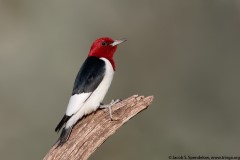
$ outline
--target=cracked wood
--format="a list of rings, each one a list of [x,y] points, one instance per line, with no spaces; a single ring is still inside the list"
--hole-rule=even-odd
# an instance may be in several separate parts
[[[56,144],[51,148],[44,158],[44,160],[67,160],[79,159],[84,160],[88,159],[93,152],[109,137],[115,133],[118,128],[119,128],[134,116],[145,109],[150,105],[153,100],[153,96],[144,97],[144,96],[134,95],[112,106],[113,121],[110,120],[109,112],[108,109],[100,109],[93,113],[87,116],[81,120],[75,125],[69,138],[67,142],[62,146],[56,148]]]

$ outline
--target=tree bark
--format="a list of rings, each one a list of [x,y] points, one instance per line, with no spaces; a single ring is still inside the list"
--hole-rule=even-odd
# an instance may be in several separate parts
[[[144,96],[134,95],[112,106],[112,110],[113,120],[111,121],[108,109],[100,109],[84,118],[75,125],[70,136],[68,140],[64,145],[57,147],[56,143],[49,151],[44,158],[44,160],[71,160],[76,159],[83,160],[87,160],[94,151],[109,137],[116,132],[116,130],[138,113],[145,109],[150,105],[153,100],[153,96],[144,97]]]

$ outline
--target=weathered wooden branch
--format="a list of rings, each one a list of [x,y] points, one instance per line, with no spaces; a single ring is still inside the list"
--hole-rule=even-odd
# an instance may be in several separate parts
[[[71,160],[75,159],[84,160],[88,159],[93,152],[110,136],[115,133],[118,128],[119,128],[131,118],[149,106],[153,100],[153,96],[144,97],[142,96],[134,95],[122,101],[121,101],[113,106],[112,107],[113,120],[111,122],[108,109],[102,109],[95,112],[87,116],[77,123],[73,129],[68,141],[62,146],[56,147],[56,144],[52,147],[44,158],[44,160]]]

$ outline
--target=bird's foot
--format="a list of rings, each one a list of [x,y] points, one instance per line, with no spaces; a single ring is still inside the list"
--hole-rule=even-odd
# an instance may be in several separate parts
[[[107,105],[101,104],[100,103],[100,108],[104,109],[102,108],[108,108],[109,109],[109,113],[111,121],[113,120],[112,115],[112,111],[111,107],[122,100],[118,99],[117,100],[113,100],[109,103],[111,104],[105,104]]]

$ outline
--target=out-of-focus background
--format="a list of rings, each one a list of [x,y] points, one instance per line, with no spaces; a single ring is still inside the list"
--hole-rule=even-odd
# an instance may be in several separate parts
[[[155,95],[152,106],[131,120],[118,131],[115,135],[111,137],[92,155],[91,160],[115,160],[132,159],[151,160],[168,159],[169,156],[188,155],[196,156],[201,155],[206,156],[219,155],[239,156],[240,140],[240,84],[240,2],[232,0],[193,1],[180,0],[151,0],[117,1],[103,0],[99,1],[53,0],[34,1],[30,0],[0,0],[0,134],[0,151],[1,159],[11,159],[25,160],[42,159],[48,150],[58,137],[54,129],[64,113],[72,90],[73,82],[78,71],[86,56],[93,41],[102,36],[109,36],[115,39],[126,37],[129,41],[119,46],[115,58],[117,65],[117,70],[111,87],[104,102],[106,103],[113,99],[119,98],[123,99],[134,94],[145,95]]]

